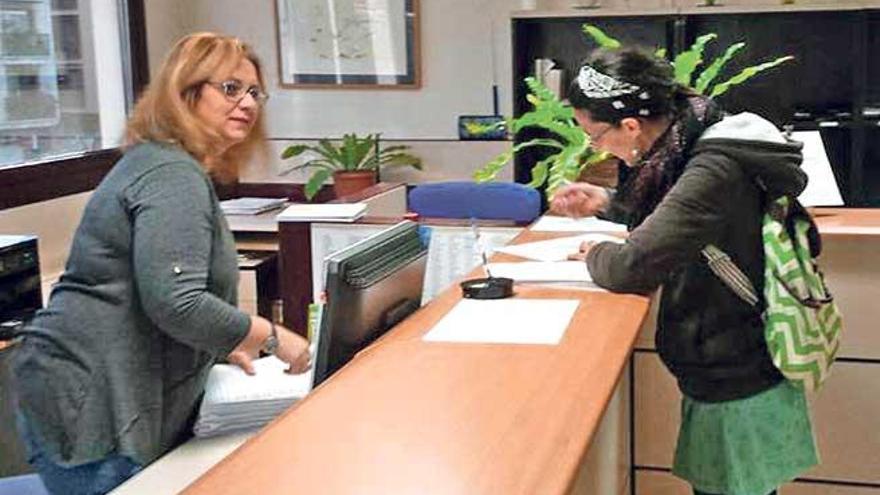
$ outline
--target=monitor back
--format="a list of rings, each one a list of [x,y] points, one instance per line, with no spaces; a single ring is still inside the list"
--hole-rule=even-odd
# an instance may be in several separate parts
[[[427,260],[427,248],[419,236],[418,225],[412,222],[403,222],[329,256],[326,265],[326,301],[320,326],[315,367],[314,385],[318,385],[349,361],[357,353],[420,307]]]

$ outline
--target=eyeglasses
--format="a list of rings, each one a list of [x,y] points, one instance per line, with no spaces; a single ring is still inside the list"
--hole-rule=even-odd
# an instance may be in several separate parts
[[[614,127],[614,125],[609,124],[605,128],[595,135],[587,134],[592,144],[598,143],[598,141],[604,137],[604,135]]]
[[[238,104],[246,95],[250,95],[258,105],[263,106],[270,96],[261,90],[259,86],[253,85],[246,88],[239,80],[228,80],[223,82],[206,81],[205,83],[217,89],[223,93],[226,98]]]

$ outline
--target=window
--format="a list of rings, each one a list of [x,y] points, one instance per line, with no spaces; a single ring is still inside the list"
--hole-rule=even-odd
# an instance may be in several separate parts
[[[125,87],[132,79],[126,72],[130,55],[119,47],[129,47],[128,22],[123,22],[129,9],[128,2],[117,0],[0,0],[0,168],[113,148],[119,145],[126,119],[127,97],[132,92]]]
[[[123,131],[127,109],[148,78],[144,10],[144,0],[0,0],[0,210],[87,191],[95,187],[118,158],[118,147]]]

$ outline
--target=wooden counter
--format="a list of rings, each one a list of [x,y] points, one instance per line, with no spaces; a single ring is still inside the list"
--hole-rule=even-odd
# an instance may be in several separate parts
[[[648,308],[648,298],[592,291],[517,286],[517,298],[573,298],[581,302],[562,341],[557,346],[441,343],[427,343],[420,339],[460,298],[457,287],[450,288],[340,370],[337,374],[192,484],[184,493],[193,494],[396,494],[400,493],[475,494],[555,494],[568,492],[622,371]],[[560,236],[526,232],[516,240],[522,242]],[[499,254],[495,260],[514,259]]]
[[[869,209],[845,208],[818,208],[811,210],[820,232],[823,237],[832,236],[854,236],[858,237],[869,236],[880,236],[880,208]]]

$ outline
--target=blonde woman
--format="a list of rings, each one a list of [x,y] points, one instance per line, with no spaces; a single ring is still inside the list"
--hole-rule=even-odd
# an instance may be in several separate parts
[[[233,177],[237,165],[261,145],[264,137],[262,107],[267,97],[258,59],[247,45],[234,38],[203,32],[182,38],[171,51],[152,84],[137,104],[128,125],[126,153],[95,190],[76,233],[65,270],[47,305],[24,330],[24,341],[15,363],[20,410],[18,421],[33,464],[51,493],[78,494],[107,492],[140,469],[188,438],[210,365],[223,356],[252,373],[251,359],[262,347],[290,365],[290,372],[301,373],[309,367],[308,342],[289,330],[258,317],[249,316],[235,307],[238,276],[235,246],[212,185],[211,177]]]

